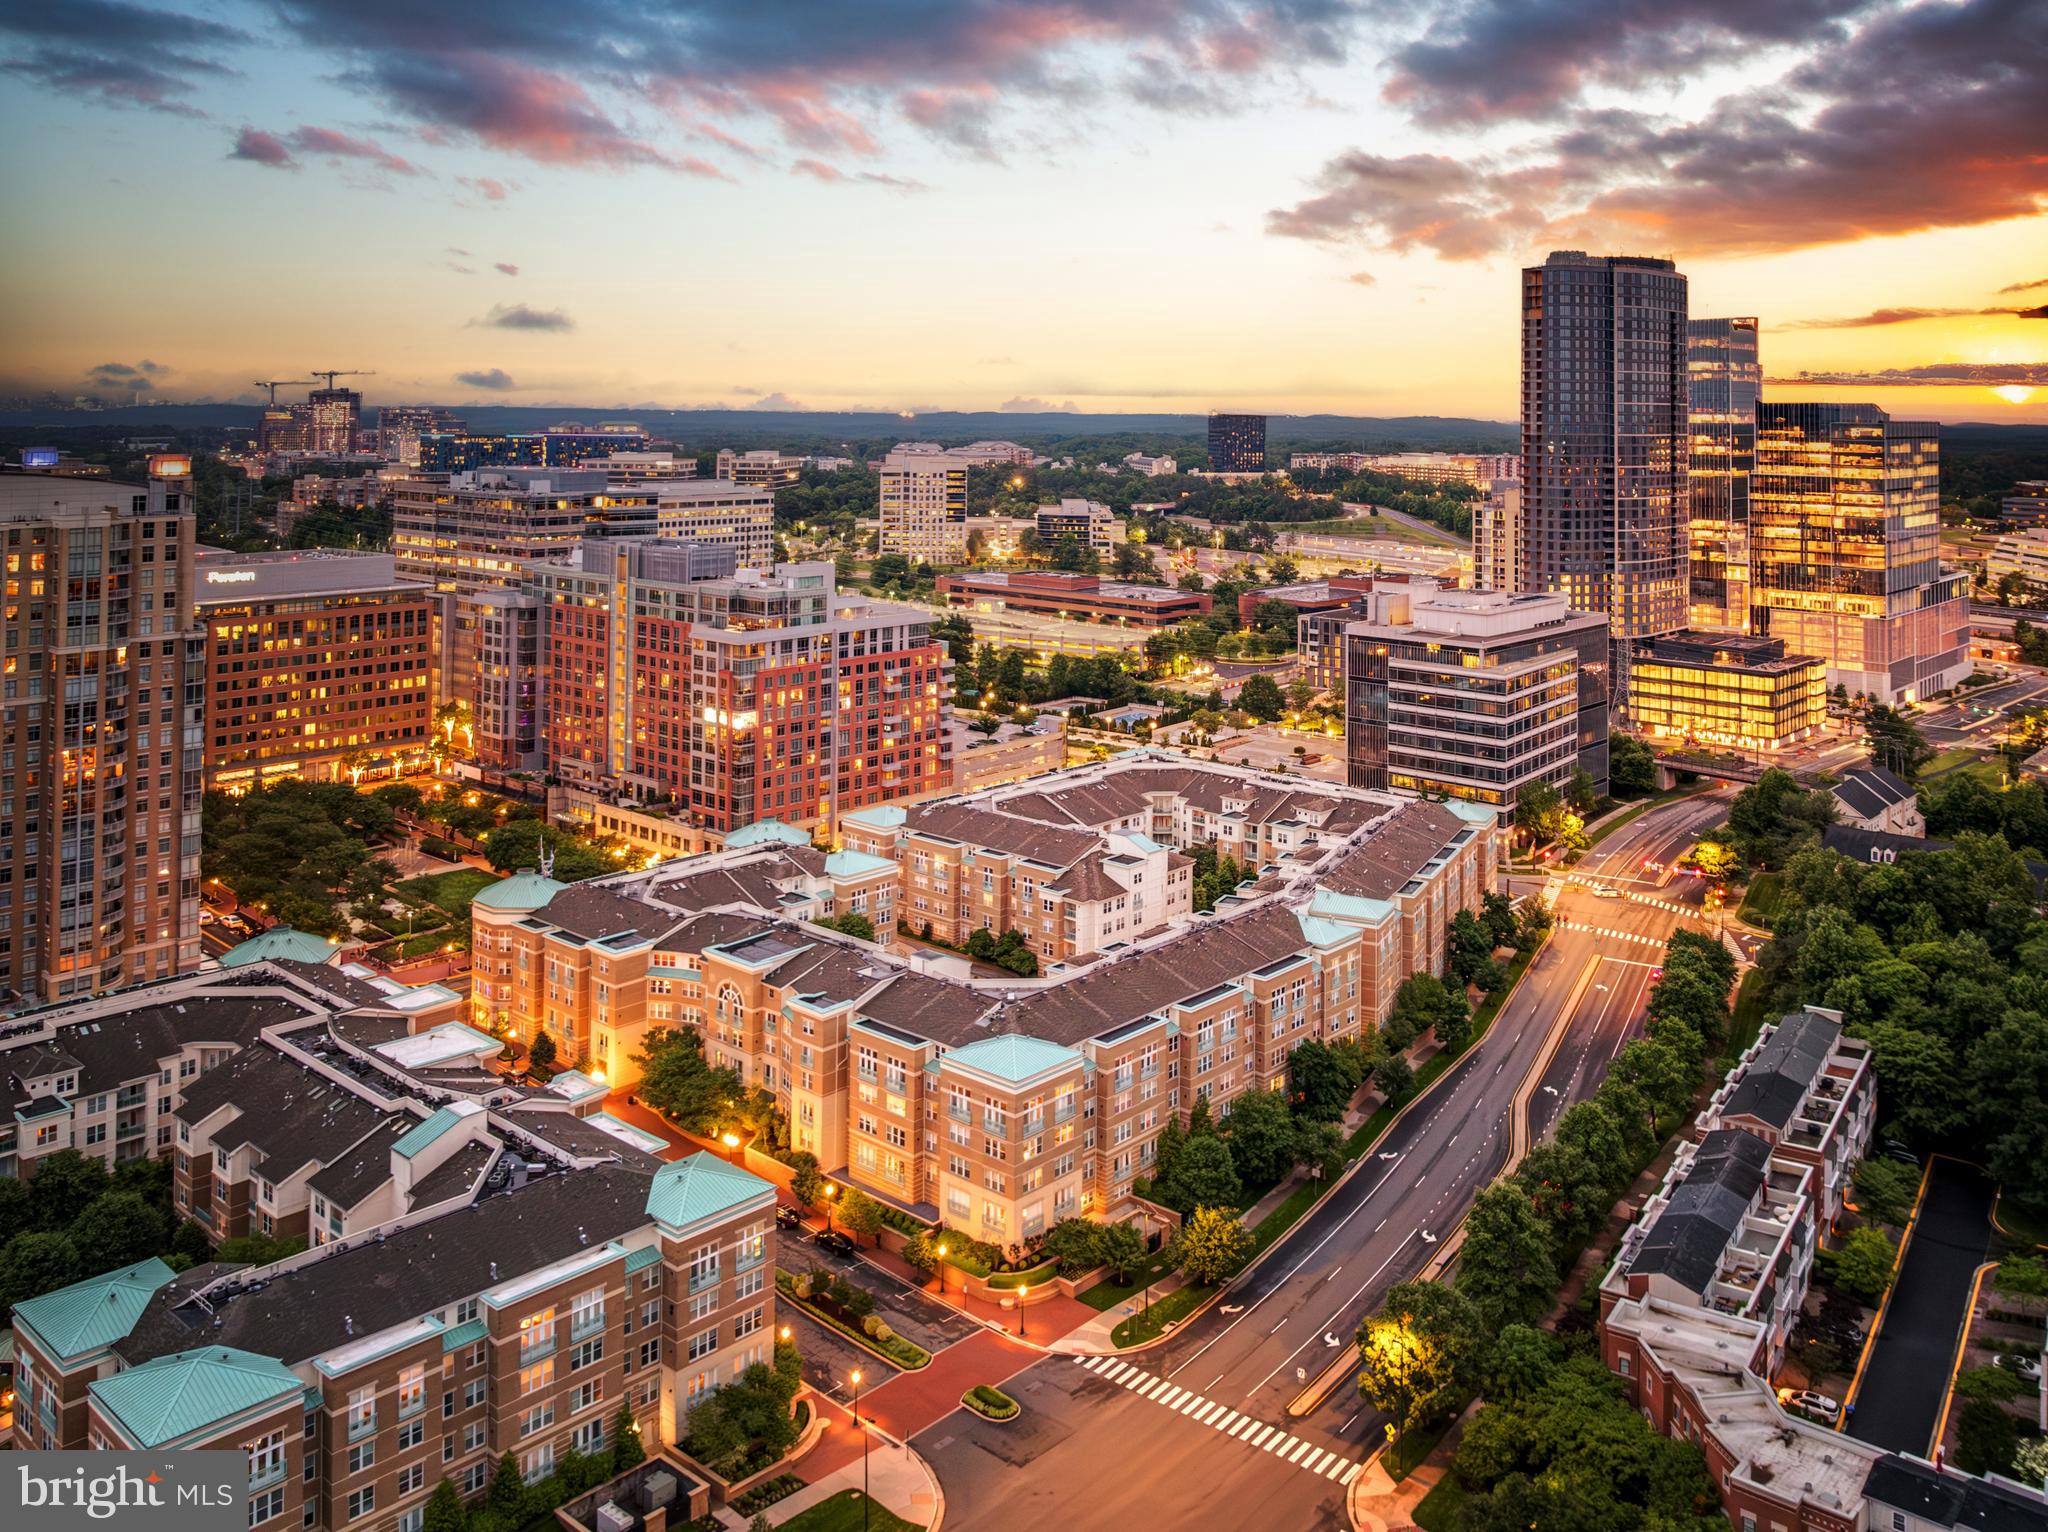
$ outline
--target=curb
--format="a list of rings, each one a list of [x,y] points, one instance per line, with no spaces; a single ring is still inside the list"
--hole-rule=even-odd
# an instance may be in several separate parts
[[[1941,1410],[1927,1455],[1933,1457],[1939,1454],[1953,1403],[1955,1384],[1960,1372],[1960,1366],[1976,1316],[1977,1306],[1985,1276],[1999,1266],[1999,1261],[1987,1261],[1977,1267],[1963,1325],[1958,1335],[1950,1367]]]
[[[1879,1310],[1867,1335],[1850,1387],[1844,1396],[1842,1419],[1844,1426],[1849,1419],[1866,1373],[1868,1360],[1888,1315],[1889,1305],[1897,1287],[1898,1274],[1902,1269],[1918,1220],[1931,1177],[1934,1155],[1929,1155],[1908,1221],[1895,1254],[1891,1280],[1880,1302]]]

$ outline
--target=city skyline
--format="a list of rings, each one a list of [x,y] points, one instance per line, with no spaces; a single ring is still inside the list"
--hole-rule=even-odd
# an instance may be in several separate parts
[[[1672,256],[1691,279],[1693,312],[1760,316],[1769,396],[1804,402],[1873,399],[1894,414],[1938,420],[2048,421],[2048,273],[2036,256],[2048,224],[2028,146],[2048,134],[2039,82],[2048,39],[2011,3],[1817,4],[1811,14],[1717,7],[1617,20],[1567,6],[1536,29],[1493,0],[1438,7],[1427,34],[1356,5],[1286,3],[1259,13],[1224,4],[893,6],[849,30],[834,17],[607,5],[569,15],[513,5],[480,41],[437,6],[361,10],[299,0],[282,11],[106,5],[0,20],[15,46],[0,119],[44,152],[15,166],[17,205],[0,257],[19,323],[8,387],[180,399],[255,399],[248,378],[301,371],[288,357],[375,370],[356,384],[375,403],[1207,411],[1459,415],[1514,417],[1515,271],[1557,247]],[[149,281],[134,280],[136,200],[153,209]]]

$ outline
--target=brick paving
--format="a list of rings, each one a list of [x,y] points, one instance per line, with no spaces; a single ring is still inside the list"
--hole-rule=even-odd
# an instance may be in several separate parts
[[[861,1414],[898,1439],[908,1440],[959,1406],[962,1393],[978,1384],[997,1384],[1040,1359],[1037,1350],[984,1330],[938,1353],[928,1368],[896,1375],[871,1391],[863,1389],[860,1402]]]

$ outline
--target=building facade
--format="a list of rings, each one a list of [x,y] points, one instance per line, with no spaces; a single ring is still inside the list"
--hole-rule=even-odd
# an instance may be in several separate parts
[[[879,472],[879,550],[885,554],[897,554],[913,560],[945,564],[965,563],[967,555],[967,492],[969,459],[947,451],[916,451],[900,448],[886,455]]]
[[[740,451],[721,448],[715,459],[715,478],[747,486],[775,486],[798,481],[803,462],[801,458],[787,455],[776,449]]]
[[[362,395],[353,389],[331,387],[311,391],[308,396],[308,451],[325,456],[344,456],[354,453],[361,414]]]
[[[1758,347],[1758,323],[1755,317],[1689,320],[1687,326],[1688,415],[1690,430],[1688,481],[1689,551],[1688,620],[1691,626],[1745,632],[1752,630],[1749,593],[1749,487],[1755,464],[1756,420],[1762,378]]]
[[[1777,751],[1808,738],[1825,725],[1827,700],[1826,665],[1816,656],[1786,654],[1784,640],[1742,636],[1736,632],[1685,632],[1639,641],[1634,655],[1633,725],[1651,740],[1730,747],[1747,751]]]
[[[640,452],[646,450],[649,438],[636,427],[615,430],[555,429],[531,433],[424,433],[419,437],[418,466],[425,473],[463,473],[496,468],[566,468],[589,459],[606,457],[613,452]]]
[[[1263,415],[1211,412],[1208,418],[1207,439],[1209,470],[1213,473],[1263,474],[1266,470],[1267,418]]]
[[[1025,571],[975,571],[942,575],[936,581],[937,594],[949,604],[1015,611],[1091,622],[1160,628],[1211,611],[1211,596],[1170,587],[1107,581],[1095,575],[1053,570]]]
[[[1897,421],[1872,404],[1761,404],[1750,506],[1752,603],[1759,629],[1784,640],[1789,649],[1825,659],[1829,683],[1886,703],[1918,701],[1951,688],[1969,672],[1967,580],[1942,569],[1939,538],[1938,427],[1930,422]]]
[[[1522,487],[1518,481],[1493,480],[1474,513],[1474,585],[1478,590],[1515,591],[1522,561],[1521,534]]]
[[[1669,260],[1561,252],[1522,272],[1522,493],[1517,591],[1564,592],[1572,609],[1602,614],[1609,622],[1616,704],[1626,708],[1626,669],[1634,639],[1683,628],[1687,609],[1688,454],[1690,444],[1686,280]]]
[[[420,582],[398,579],[390,554],[307,550],[260,554],[210,553],[198,559],[198,616],[206,631],[206,787],[232,790],[290,776],[347,779],[374,765],[388,769],[426,747],[431,734],[437,647],[447,599]]]
[[[1347,781],[1370,790],[1437,793],[1510,811],[1523,785],[1539,782],[1562,788],[1583,767],[1604,794],[1608,776],[1608,632],[1604,616],[1571,609],[1564,595],[1386,588],[1367,596],[1367,616],[1345,626],[1345,670]]]
[[[1069,538],[1098,553],[1107,552],[1124,539],[1124,526],[1107,505],[1080,498],[1068,497],[1055,504],[1043,504],[1036,508],[1035,529],[1042,542],[1052,545]]]
[[[0,778],[0,1005],[65,999],[180,973],[199,963],[198,895],[204,716],[205,636],[196,616],[193,495],[189,457],[161,455],[142,486],[37,472],[0,474],[0,530],[6,542],[5,695],[0,714],[7,766]]]

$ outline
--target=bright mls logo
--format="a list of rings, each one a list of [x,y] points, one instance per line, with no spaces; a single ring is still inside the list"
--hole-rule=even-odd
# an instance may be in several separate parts
[[[217,1451],[164,1454],[99,1451],[11,1453],[0,1475],[0,1526],[25,1532],[72,1532],[76,1529],[146,1527],[152,1532],[237,1532],[246,1525],[248,1459],[241,1453]]]

